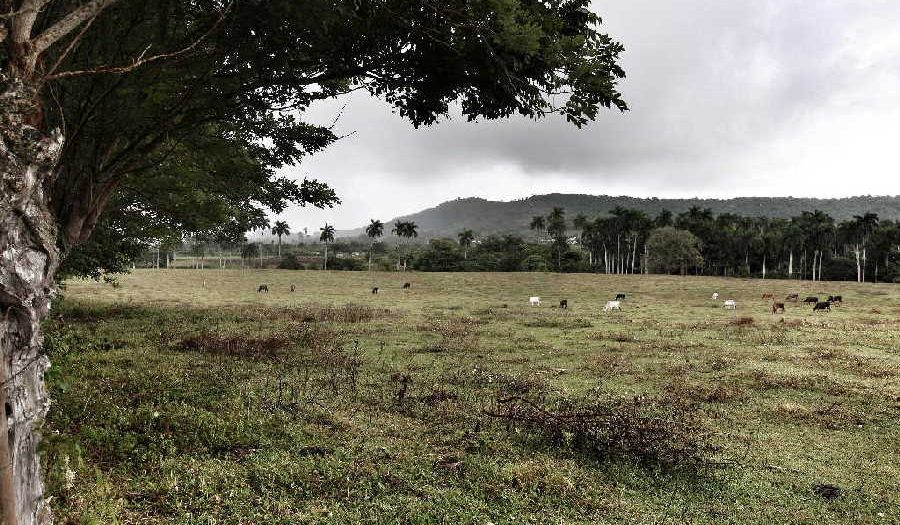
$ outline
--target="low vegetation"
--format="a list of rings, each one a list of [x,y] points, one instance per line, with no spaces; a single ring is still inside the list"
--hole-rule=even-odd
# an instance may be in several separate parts
[[[47,329],[46,345],[54,365],[48,373],[54,404],[45,433],[45,465],[57,523],[472,523],[792,523],[893,523],[900,507],[896,455],[900,442],[900,291],[889,285],[638,276],[511,274],[140,270],[119,280],[119,287],[92,281],[70,281]],[[844,305],[813,314],[811,307],[789,302],[786,314],[773,315],[762,293],[790,294],[843,294]],[[601,312],[617,291],[628,294],[621,311]],[[709,299],[712,289],[739,303],[735,312]],[[544,306],[527,306],[531,295],[541,296]],[[255,292],[265,282],[271,293]],[[564,297],[569,309],[554,307]]]

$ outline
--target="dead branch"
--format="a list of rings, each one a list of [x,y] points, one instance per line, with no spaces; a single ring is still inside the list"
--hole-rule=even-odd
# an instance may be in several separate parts
[[[216,30],[223,21],[231,7],[231,1],[221,12],[219,17],[215,23],[201,36],[183,49],[177,51],[145,57],[151,46],[149,46],[137,57],[136,57],[130,65],[102,67],[88,70],[80,70],[63,72],[49,75],[45,79],[50,80],[95,74],[122,74],[131,72],[143,66],[151,63],[180,57],[189,53],[195,49]]]

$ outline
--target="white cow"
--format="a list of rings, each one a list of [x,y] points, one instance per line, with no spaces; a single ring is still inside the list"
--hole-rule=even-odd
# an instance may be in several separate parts
[[[725,309],[729,309],[736,310],[736,301],[732,299],[729,299],[724,301],[724,307]]]
[[[605,307],[604,305],[603,311],[617,310],[621,310],[621,301],[616,300],[614,301],[607,301]]]
[[[529,298],[529,304],[532,306],[539,306],[541,303],[540,297],[534,296],[533,296]]]
[[[712,299],[713,301],[717,301],[719,296],[718,292],[714,292],[712,295]]]

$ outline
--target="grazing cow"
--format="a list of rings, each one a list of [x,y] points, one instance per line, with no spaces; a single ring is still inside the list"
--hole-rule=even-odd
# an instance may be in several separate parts
[[[296,290],[296,286],[293,284],[291,284],[290,289],[291,292],[295,292]]]
[[[822,301],[824,302],[817,302],[813,308],[813,311],[831,311],[831,303],[827,301]]]
[[[559,304],[559,308],[563,309],[567,309],[568,304],[567,299],[562,299]]]
[[[736,310],[736,301],[732,299],[729,299],[724,301],[724,307],[725,309],[729,309]]]
[[[626,297],[627,296],[623,293],[617,293],[615,299],[615,301],[620,301],[625,299]]]
[[[829,295],[828,298],[828,302],[835,303],[842,303],[842,296],[838,295],[834,296]]]
[[[774,299],[774,294],[770,293],[766,293],[762,294],[762,300],[770,299]]]
[[[539,306],[541,303],[540,297],[534,296],[533,296],[529,298],[529,302],[530,306]]]
[[[786,300],[787,301],[799,301],[799,294],[794,293],[792,294],[787,295]]]
[[[819,298],[815,296],[809,296],[805,298],[803,302],[806,303],[817,303],[819,302]]]
[[[781,313],[785,313],[785,304],[782,302],[773,302],[772,309],[772,313],[775,314],[781,309]]]
[[[713,301],[717,301],[719,296],[719,294],[718,292],[714,292],[712,295],[712,299]]]
[[[603,311],[617,310],[621,310],[621,302],[618,300],[614,300],[612,301],[607,301],[605,307],[604,305]]]
[[[379,290],[379,288],[377,287],[373,287],[371,293],[374,294],[378,294]]]
[[[402,288],[405,289],[410,289],[411,287],[411,283],[407,282],[403,284]]]
[[[268,293],[269,291],[268,286],[265,284],[263,284],[258,287],[257,293],[259,293],[263,292]]]

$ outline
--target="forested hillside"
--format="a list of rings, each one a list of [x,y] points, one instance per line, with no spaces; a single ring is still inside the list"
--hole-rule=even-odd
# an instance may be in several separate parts
[[[421,237],[453,237],[462,230],[471,229],[481,234],[500,233],[528,234],[531,217],[546,214],[555,207],[564,208],[571,217],[581,214],[591,218],[606,215],[616,207],[639,210],[652,217],[667,209],[677,215],[694,207],[709,209],[716,215],[728,213],[748,217],[788,218],[798,216],[804,211],[822,210],[838,221],[847,220],[856,215],[875,212],[881,219],[900,220],[900,196],[864,196],[834,199],[779,197],[746,197],[730,199],[668,199],[560,194],[535,195],[526,199],[506,202],[492,201],[479,198],[469,198],[453,200],[411,215],[396,218],[416,222]],[[345,235],[364,234],[361,229],[341,233]]]

